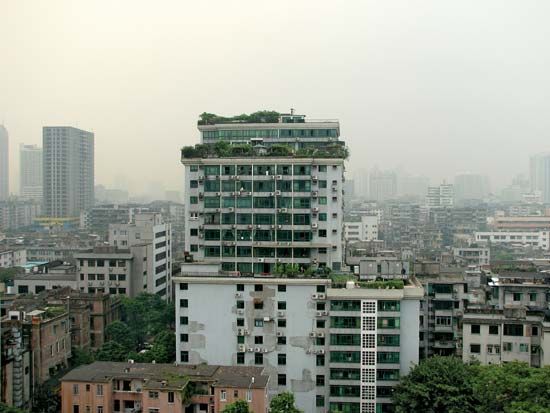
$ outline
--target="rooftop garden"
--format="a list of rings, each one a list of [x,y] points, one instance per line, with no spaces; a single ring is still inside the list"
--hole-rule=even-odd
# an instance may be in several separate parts
[[[404,289],[404,280],[388,280],[366,281],[359,281],[357,276],[352,274],[334,274],[330,276],[332,283],[332,288],[345,288],[348,281],[353,281],[356,287],[368,289]]]
[[[334,143],[318,148],[308,148],[294,149],[291,145],[283,144],[275,144],[268,147],[263,147],[253,146],[249,144],[240,144],[232,145],[226,141],[219,141],[214,144],[197,144],[193,146],[186,146],[181,149],[182,158],[186,159],[203,158],[218,158],[241,157],[284,157],[307,158],[336,158],[349,159],[349,150],[342,142],[338,143]]]
[[[230,117],[226,117],[211,113],[204,112],[199,116],[198,125],[230,124],[231,123],[278,123],[280,114],[275,111],[269,111],[265,110],[263,111],[259,111],[249,114],[243,114]]]

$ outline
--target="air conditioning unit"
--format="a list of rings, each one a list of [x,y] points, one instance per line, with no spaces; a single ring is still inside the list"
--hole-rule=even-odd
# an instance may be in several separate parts
[[[198,179],[199,181],[204,180],[204,176],[199,176]]]
[[[276,179],[279,180],[283,179],[282,178],[282,175],[276,175]]]
[[[240,327],[237,331],[237,334],[240,336],[246,335],[244,334],[245,330],[246,329],[241,328]]]
[[[237,180],[239,179],[239,176],[237,175],[233,176],[232,175],[232,179]]]
[[[244,335],[246,335],[246,336],[250,334],[249,330],[245,329],[244,330]]]
[[[258,353],[263,351],[262,350],[262,349],[258,347],[254,349],[254,352]]]
[[[264,317],[263,320],[264,322],[268,322],[273,321],[273,319],[269,317]]]
[[[285,213],[289,210],[286,208],[281,208],[281,212],[284,213]]]
[[[275,225],[271,225],[271,229],[275,229]]]
[[[235,196],[235,192],[231,192],[231,196]]]
[[[275,194],[276,193],[272,192],[271,191],[270,196],[275,196]]]
[[[234,223],[231,227],[233,228],[231,229],[235,229],[236,227],[236,226]]]
[[[312,299],[318,299],[319,298],[318,294],[312,294]]]
[[[278,317],[284,317],[285,315],[284,311],[278,311],[277,314]]]
[[[317,317],[321,317],[324,316],[324,312],[322,311],[317,311],[316,314]]]
[[[246,346],[241,344],[242,345],[238,345],[238,351],[241,352],[245,352],[246,350]]]
[[[283,226],[281,225],[277,225],[278,230],[279,229],[282,229]]]
[[[216,208],[215,212],[216,211],[217,212],[221,212],[221,209],[220,208]]]
[[[312,261],[313,264],[317,264],[318,263],[318,259],[316,258],[315,257]]]
[[[283,261],[279,258],[277,258],[276,261],[277,263],[281,263]]]
[[[253,225],[248,225],[248,229],[252,229],[253,227]]]
[[[284,335],[284,333],[279,331],[279,332],[276,333],[276,336],[279,337],[283,337]]]
[[[276,176],[275,175],[271,175],[271,180],[275,180],[276,178]]]
[[[316,337],[316,333],[314,332],[310,332],[309,335],[311,337]]]
[[[276,196],[280,196],[281,195],[281,191],[280,190],[276,190],[275,193]]]
[[[235,298],[240,298],[242,297],[242,293],[241,292],[237,292],[236,294],[235,292]]]
[[[317,181],[318,180],[318,176],[313,176],[310,178],[314,181]]]
[[[306,349],[306,354],[312,354],[312,350],[308,349],[307,351]]]
[[[268,349],[266,348],[265,348],[261,351],[264,353],[268,353]]]
[[[323,311],[322,314],[324,316],[328,316],[329,314],[329,312],[327,311]]]
[[[220,175],[216,175],[215,178],[216,179],[220,180],[218,179],[220,179]]]
[[[203,233],[199,233],[199,238],[203,239],[202,238],[204,237]]]
[[[317,337],[322,338],[326,337],[325,336],[325,334],[326,333],[321,332],[317,333]]]
[[[326,299],[326,295],[323,293],[319,293],[318,296],[318,298],[322,300]]]
[[[244,309],[237,309],[237,314],[242,315],[244,314]]]
[[[265,260],[264,258],[258,258],[258,262],[262,263],[266,261]]]
[[[200,199],[202,199],[204,195],[202,192],[198,192],[200,193],[198,195]]]
[[[234,212],[234,207],[229,207],[229,212]]]
[[[247,351],[250,352],[254,352],[254,348],[248,348]]]
[[[252,196],[252,192],[247,192],[247,194],[248,196]]]
[[[318,351],[317,349],[317,354],[325,354],[325,350],[323,349],[319,349]]]
[[[257,230],[258,229],[261,229],[261,225],[257,224],[259,225],[256,225]]]
[[[312,197],[317,197],[318,196],[318,192],[316,191],[312,191]]]
[[[311,211],[315,212],[319,212],[319,208],[317,207],[315,207],[311,209],[313,210]]]
[[[318,224],[317,223],[313,223],[311,226],[312,229],[318,229]]]

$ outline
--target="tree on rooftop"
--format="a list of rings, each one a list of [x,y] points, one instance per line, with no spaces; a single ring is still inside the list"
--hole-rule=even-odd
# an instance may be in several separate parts
[[[269,409],[271,413],[301,413],[301,411],[296,408],[294,395],[290,392],[283,392],[273,397],[270,403]]]
[[[239,399],[233,403],[226,405],[226,406],[222,412],[223,413],[251,413],[247,402],[241,399]]]

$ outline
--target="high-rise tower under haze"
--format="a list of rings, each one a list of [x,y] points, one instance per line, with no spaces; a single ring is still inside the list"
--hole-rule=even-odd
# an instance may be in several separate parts
[[[8,199],[9,194],[9,137],[8,132],[4,125],[0,125],[0,201]]]

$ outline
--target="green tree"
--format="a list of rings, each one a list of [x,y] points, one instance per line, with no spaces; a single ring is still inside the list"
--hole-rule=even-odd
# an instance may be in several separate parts
[[[476,403],[473,391],[473,376],[472,371],[474,367],[464,364],[461,359],[454,357],[434,357],[423,361],[414,367],[407,376],[401,378],[400,383],[396,386],[393,396],[395,407],[397,413],[451,413],[474,412]]]
[[[94,358],[93,354],[88,351],[82,349],[77,347],[76,347],[72,349],[71,364],[71,368],[77,367],[84,364],[89,364],[93,363],[94,359]]]
[[[289,392],[283,392],[273,397],[270,403],[270,413],[301,413],[301,411],[295,407],[295,399],[293,394]]]
[[[32,413],[57,413],[61,411],[61,401],[60,392],[53,385],[43,384],[36,387],[33,392],[32,405]]]
[[[108,341],[99,348],[95,354],[95,359],[99,361],[111,361],[118,362],[127,361],[128,357],[128,350],[122,345],[116,342],[112,341]]]
[[[222,412],[223,413],[251,413],[247,402],[241,399],[239,400],[238,400],[233,403],[227,405]]]
[[[13,407],[7,405],[3,403],[0,403],[0,413],[28,413],[28,411]]]
[[[115,321],[109,324],[105,330],[107,341],[114,341],[118,343],[124,347],[129,351],[136,349],[136,341],[135,336],[130,329],[126,324],[120,321]]]
[[[13,285],[13,280],[16,275],[24,274],[25,272],[24,268],[18,267],[11,267],[7,268],[0,268],[0,282],[4,283],[8,285]]]
[[[524,363],[512,362],[501,365],[476,366],[476,375],[473,389],[480,402],[476,412],[483,413],[501,412],[510,413],[537,413],[550,411],[550,367],[540,368],[533,368]]]

